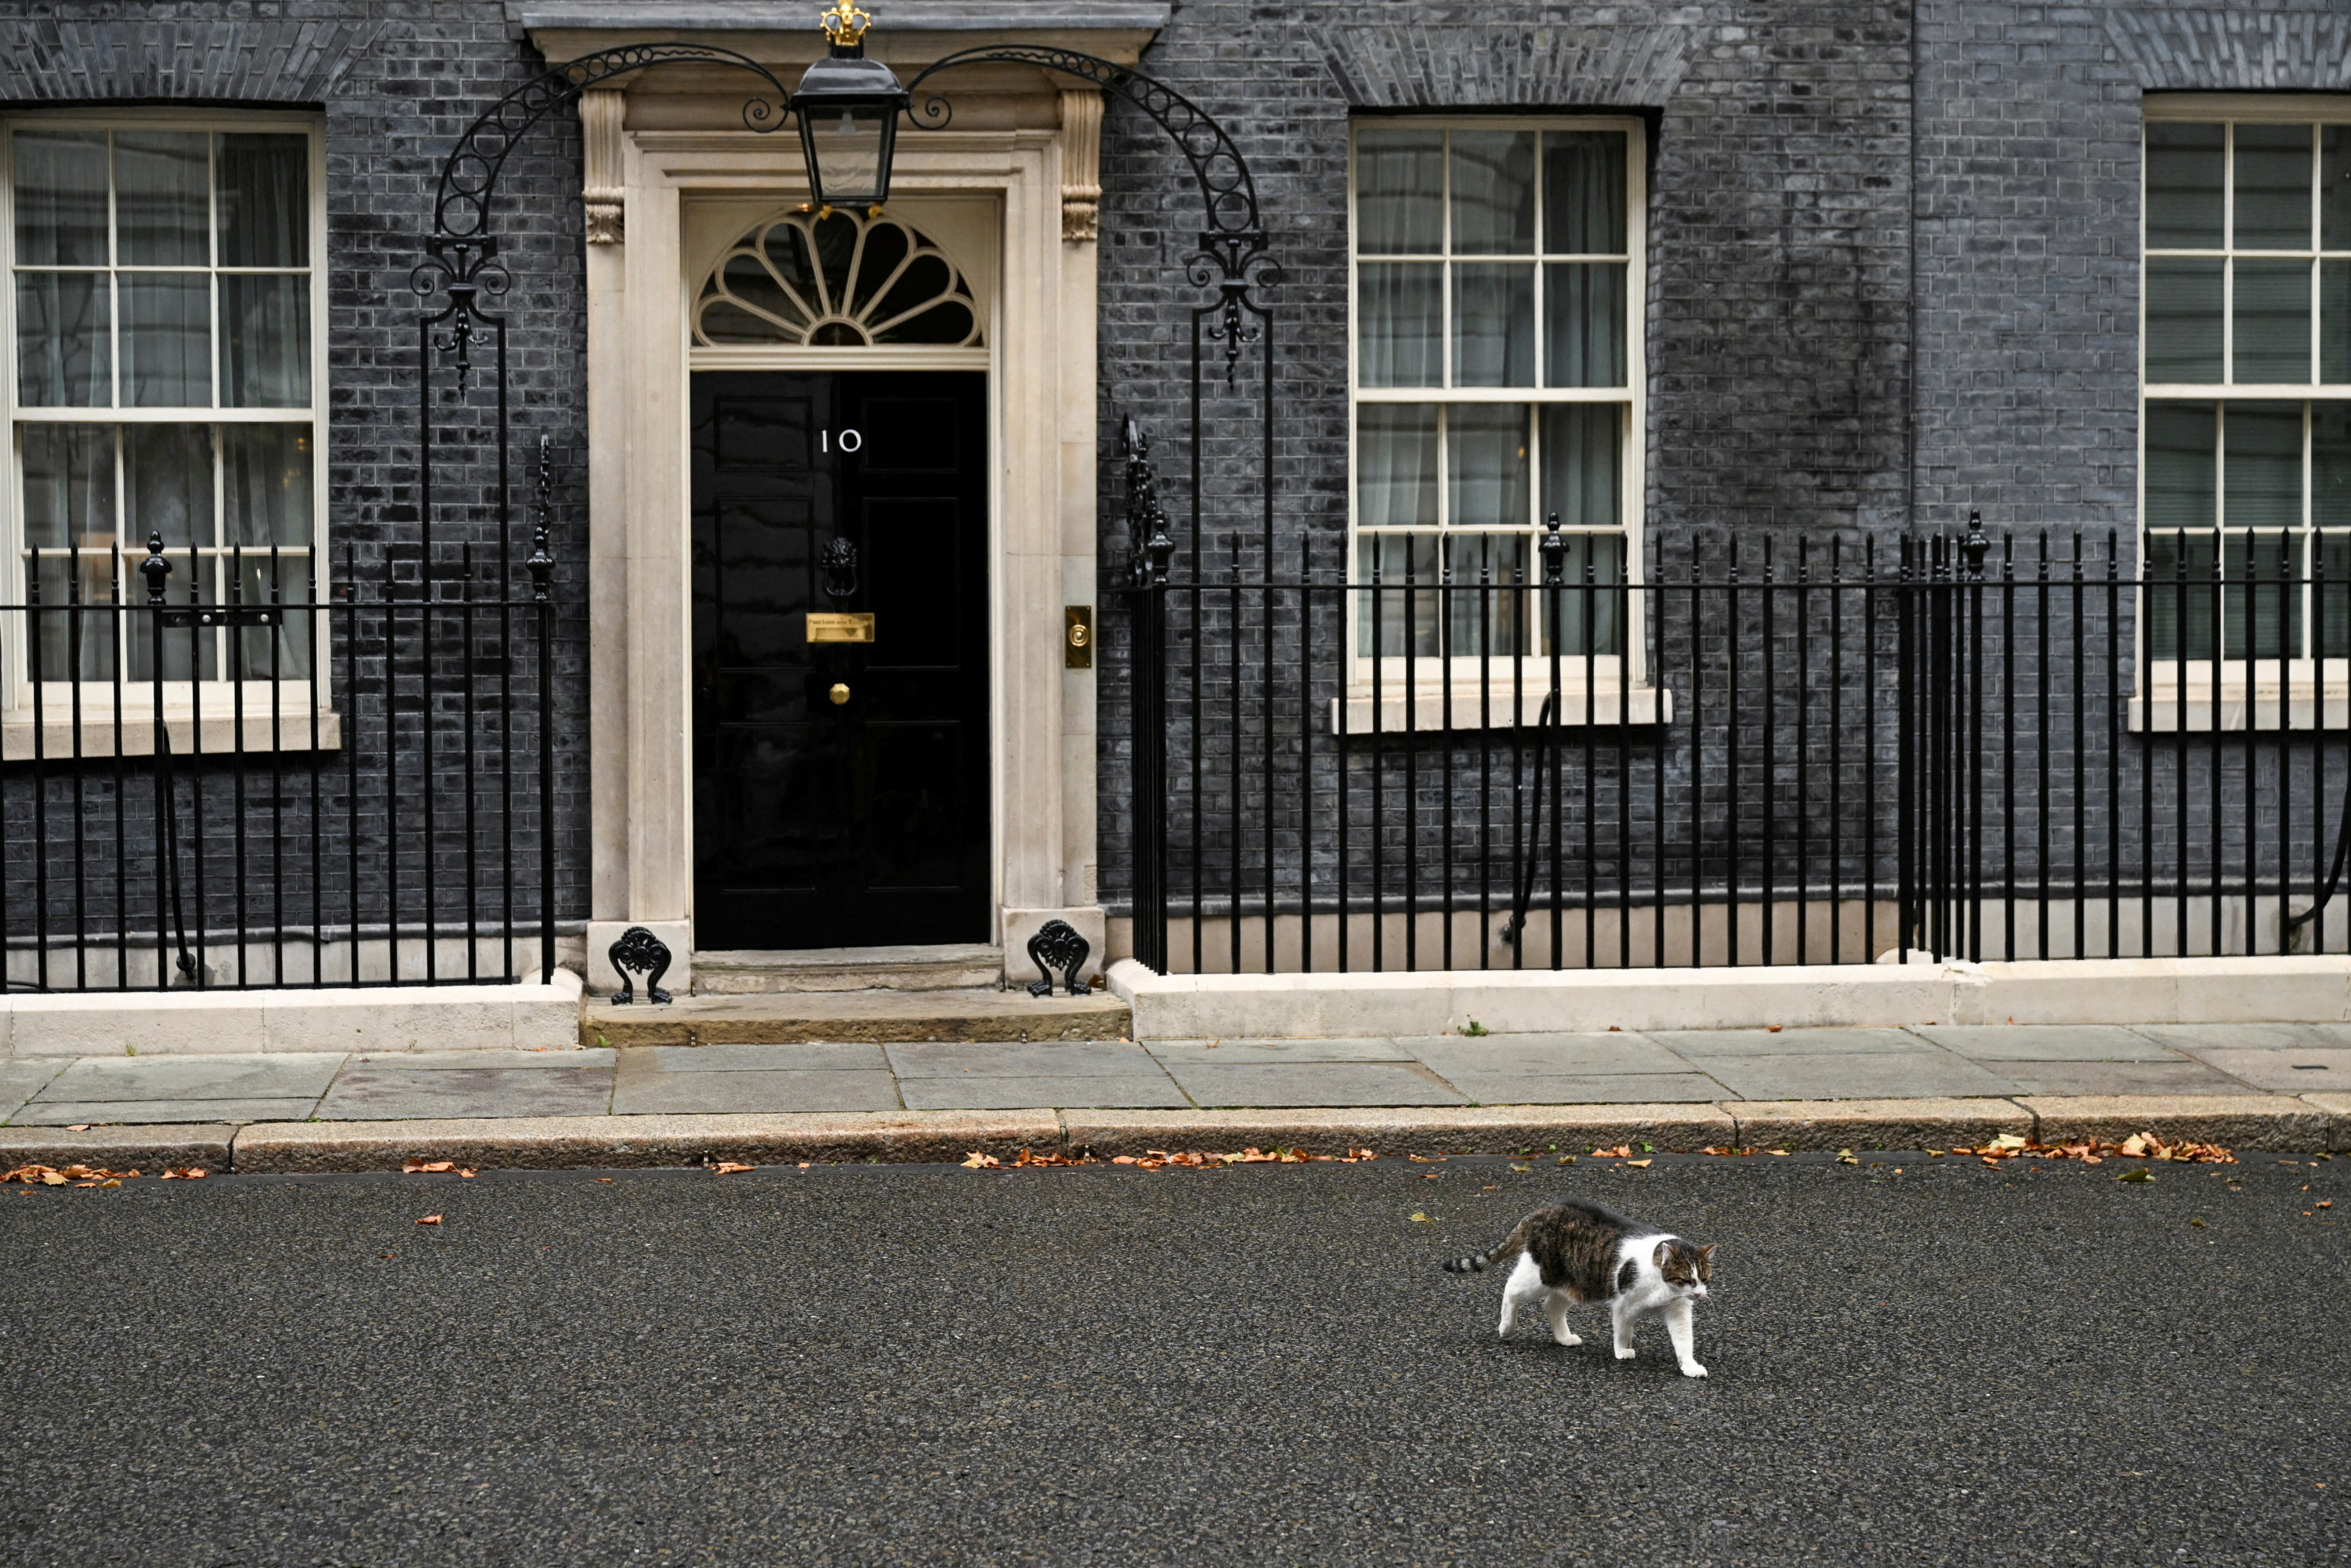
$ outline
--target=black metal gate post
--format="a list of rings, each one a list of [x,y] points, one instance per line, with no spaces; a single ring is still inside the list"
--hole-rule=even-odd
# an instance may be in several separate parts
[[[1131,685],[1134,733],[1132,800],[1134,856],[1133,946],[1136,959],[1160,974],[1167,970],[1167,846],[1165,706],[1165,606],[1174,545],[1157,494],[1147,436],[1130,416],[1122,427],[1130,547],[1127,591],[1131,608]]]

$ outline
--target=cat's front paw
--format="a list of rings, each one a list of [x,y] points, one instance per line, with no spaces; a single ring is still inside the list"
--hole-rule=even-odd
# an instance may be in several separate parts
[[[1708,1375],[1707,1367],[1694,1361],[1683,1363],[1680,1369],[1684,1376],[1697,1378],[1703,1378]]]
[[[1552,1336],[1555,1343],[1563,1346],[1577,1346],[1583,1343],[1580,1337],[1572,1332],[1562,1330]]]
[[[1620,1346],[1615,1348],[1614,1353],[1615,1358],[1621,1361],[1634,1359],[1637,1354],[1635,1348]]]

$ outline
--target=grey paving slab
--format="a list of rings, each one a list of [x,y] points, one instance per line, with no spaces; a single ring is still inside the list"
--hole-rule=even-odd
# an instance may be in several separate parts
[[[375,1064],[414,1071],[489,1069],[531,1069],[572,1070],[612,1067],[616,1053],[612,1047],[539,1051],[523,1050],[500,1050],[357,1053],[350,1059],[352,1064]]]
[[[623,1076],[641,1071],[681,1072],[702,1071],[831,1070],[835,1071],[888,1071],[889,1063],[881,1045],[874,1042],[780,1042],[777,1043],[724,1043],[698,1046],[652,1046],[625,1048],[619,1052],[618,1067]]]
[[[1920,1040],[1903,1030],[1880,1028],[1791,1028],[1773,1032],[1768,1030],[1746,1030],[1652,1031],[1647,1037],[1693,1062],[1703,1062],[1713,1059],[1785,1056],[1868,1055],[1915,1053],[1920,1049]]]
[[[346,1059],[342,1052],[149,1057],[79,1057],[47,1083],[35,1099],[47,1101],[221,1100],[315,1098],[323,1093]]]
[[[1147,1042],[1146,1049],[1162,1061],[1184,1061],[1222,1064],[1270,1064],[1293,1062],[1409,1061],[1415,1053],[1402,1041],[1381,1038],[1335,1038],[1298,1040],[1162,1040]]]
[[[318,1103],[316,1096],[166,1101],[99,1102],[34,1102],[8,1119],[11,1124],[25,1126],[66,1126],[80,1124],[198,1124],[302,1120],[309,1116]]]
[[[68,1058],[0,1061],[0,1120],[5,1120],[19,1106],[31,1098],[68,1064]]]
[[[611,1107],[614,1114],[892,1111],[902,1107],[894,1079],[884,1070],[803,1069],[777,1071],[683,1071],[622,1074],[614,1086]]]
[[[1290,1065],[1169,1064],[1168,1072],[1200,1106],[1249,1107],[1446,1105],[1468,1103],[1468,1097],[1437,1082],[1411,1064],[1367,1062]]]
[[[1547,1075],[1449,1071],[1442,1076],[1476,1103],[1494,1105],[1539,1104],[1704,1103],[1737,1097],[1727,1087],[1703,1073],[1618,1073],[1593,1076]]]
[[[2178,1053],[2135,1030],[2118,1026],[2078,1025],[1995,1025],[1980,1026],[1914,1025],[1909,1031],[1935,1044],[1974,1060],[2005,1061],[2161,1061],[2180,1060]]]
[[[2197,1048],[2185,1053],[2245,1084],[2272,1092],[2294,1093],[2341,1091],[2351,1092],[2351,1049],[2307,1047],[2300,1048]]]
[[[899,1086],[908,1110],[1009,1110],[1075,1107],[1108,1108],[1185,1109],[1190,1104],[1181,1091],[1163,1073],[1151,1074],[1048,1076],[982,1075],[900,1079]]]
[[[1688,1071],[1689,1061],[1645,1036],[1621,1032],[1511,1035],[1479,1038],[1436,1037],[1410,1040],[1414,1054],[1444,1077],[1458,1082],[1460,1073],[1531,1074],[1552,1076],[1677,1073]]]
[[[348,1068],[319,1103],[317,1115],[329,1120],[598,1115],[609,1110],[612,1085],[611,1071],[586,1069],[567,1073],[536,1069],[406,1069],[371,1064]]]
[[[1142,1046],[1122,1041],[1033,1042],[946,1042],[888,1043],[884,1048],[892,1069],[903,1079],[966,1076],[996,1076],[1056,1078],[1088,1076],[1155,1076],[1158,1065]]]
[[[2233,1048],[2351,1047],[2351,1024],[2300,1023],[2226,1023],[2171,1025],[2145,1024],[2133,1026],[2135,1031],[2172,1049]]]
[[[2017,1092],[2012,1080],[1949,1052],[1916,1049],[1910,1052],[1873,1054],[1827,1053],[1763,1057],[1708,1059],[1704,1064],[1708,1073],[1746,1100],[1810,1100],[1899,1098],[1930,1096],[1997,1096]]]
[[[2177,1060],[2166,1061],[2041,1061],[1990,1062],[1983,1065],[2013,1082],[2019,1093],[2042,1095],[2243,1095],[2243,1083],[2201,1062]]]
[[[2179,1051],[2213,1046],[2217,1049],[2276,1049],[2280,1046],[2351,1046],[2351,1022],[2137,1022],[2129,1027],[2158,1044]]]

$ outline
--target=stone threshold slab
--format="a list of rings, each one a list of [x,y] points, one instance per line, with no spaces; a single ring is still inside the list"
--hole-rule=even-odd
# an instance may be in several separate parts
[[[1131,1012],[1124,1001],[1108,994],[1032,998],[1023,990],[987,989],[907,992],[869,990],[680,998],[669,1005],[591,1003],[581,1010],[579,1025],[580,1042],[591,1047],[812,1041],[991,1041],[1117,1040],[1130,1035]]]

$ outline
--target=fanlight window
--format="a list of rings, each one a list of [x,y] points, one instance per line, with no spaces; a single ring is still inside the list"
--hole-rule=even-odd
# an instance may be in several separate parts
[[[977,306],[966,279],[944,253],[918,232],[890,217],[867,218],[837,210],[828,214],[792,214],[758,226],[729,249],[705,283],[695,308],[695,341],[704,346],[782,345],[836,347],[900,344],[977,346],[982,340]]]

